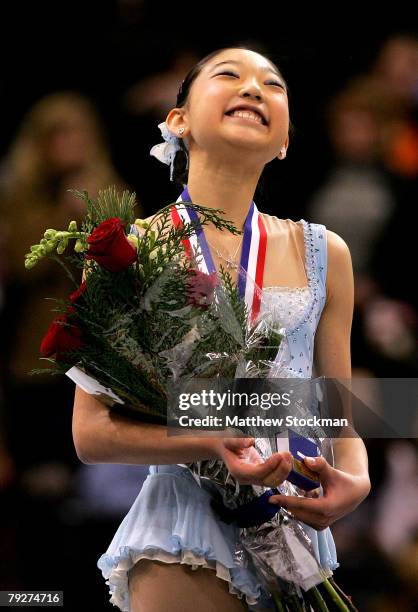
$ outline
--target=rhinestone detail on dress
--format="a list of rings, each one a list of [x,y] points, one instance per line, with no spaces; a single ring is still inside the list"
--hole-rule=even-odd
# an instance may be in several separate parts
[[[286,328],[286,336],[289,352],[289,359],[291,363],[295,358],[292,348],[294,348],[297,341],[296,333],[305,326],[308,321],[312,322],[313,311],[319,300],[319,279],[317,275],[316,254],[319,250],[314,247],[313,231],[310,223],[301,218],[303,231],[305,252],[305,269],[308,281],[308,285],[304,287],[294,287],[278,286],[264,287],[262,296],[261,309],[265,307],[277,315],[277,320]],[[291,375],[304,377],[309,375],[311,369],[310,364],[306,364],[306,373],[300,368],[286,367]],[[308,344],[308,354],[311,359],[312,347]],[[315,322],[319,319],[319,313],[317,310]],[[299,357],[303,359],[303,353],[299,353]],[[308,334],[304,331],[305,340]],[[323,233],[319,236],[323,239]]]
[[[302,224],[305,250],[305,268],[308,281],[308,285],[304,287],[264,287],[262,301],[268,301],[271,307],[271,302],[269,296],[273,294],[275,300],[282,292],[294,292],[294,302],[292,302],[293,297],[288,303],[292,305],[298,315],[293,324],[289,322],[289,327],[286,328],[288,336],[292,336],[304,326],[308,321],[312,321],[312,313],[314,308],[318,301],[319,288],[316,274],[315,257],[315,252],[313,236],[313,231],[310,223],[303,219],[298,222]],[[280,310],[280,297],[278,304],[278,315],[283,314]],[[283,326],[287,322],[283,319]],[[293,338],[293,342],[296,342],[296,338]]]

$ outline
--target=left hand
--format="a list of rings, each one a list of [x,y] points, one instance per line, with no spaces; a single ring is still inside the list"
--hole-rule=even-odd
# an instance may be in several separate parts
[[[323,530],[340,518],[355,509],[368,494],[370,490],[370,482],[368,478],[357,476],[332,467],[323,456],[313,458],[305,457],[304,462],[307,467],[318,474],[323,490],[323,496],[314,498],[280,495],[274,495],[269,498],[269,502],[280,505],[291,512],[296,518],[318,530]]]

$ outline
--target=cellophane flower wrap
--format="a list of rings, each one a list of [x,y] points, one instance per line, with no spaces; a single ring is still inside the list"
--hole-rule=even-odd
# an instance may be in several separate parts
[[[39,244],[31,246],[24,264],[29,270],[45,256],[56,260],[75,285],[67,300],[55,300],[54,317],[40,347],[42,358],[53,367],[31,370],[32,374],[65,374],[114,411],[145,422],[167,424],[167,401],[172,385],[197,378],[261,378],[290,376],[281,360],[285,331],[268,312],[255,322],[250,319],[248,310],[228,272],[221,265],[219,273],[206,274],[199,270],[198,253],[185,258],[183,241],[193,235],[196,229],[193,222],[177,227],[169,222],[172,203],[159,210],[149,223],[135,217],[135,194],[125,191],[121,194],[109,186],[93,201],[86,191],[70,190],[85,203],[86,213],[80,228],[75,221],[70,221],[67,230],[47,229]],[[272,597],[277,610],[328,610],[324,597],[332,601],[333,609],[353,609],[351,602],[329,578],[333,572],[325,572],[318,564],[308,535],[291,513],[277,507],[273,517],[261,524],[237,529],[236,564],[251,565]],[[181,464],[193,473],[198,483],[202,477],[212,480],[222,493],[222,509],[214,503],[214,510],[226,512],[272,491],[255,485],[239,485],[221,460]],[[221,210],[190,203],[199,215],[202,227],[209,222],[219,229],[239,233],[233,224],[223,218]],[[269,440],[256,438],[256,445],[249,450],[248,461],[263,461],[275,450]],[[286,480],[275,492],[293,495],[304,493]],[[81,282],[76,278],[84,274]]]

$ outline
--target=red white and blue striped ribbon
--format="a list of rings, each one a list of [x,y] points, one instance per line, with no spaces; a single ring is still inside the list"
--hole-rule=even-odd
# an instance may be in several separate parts
[[[244,232],[238,279],[238,288],[240,297],[245,299],[252,321],[256,320],[260,312],[261,294],[264,272],[267,241],[267,235],[263,221],[254,201],[252,201],[244,223]],[[196,263],[201,271],[209,274],[217,271],[205,236],[196,211],[185,203],[192,202],[186,185],[186,187],[175,204],[171,208],[171,216],[175,227],[180,227],[195,220],[197,229],[191,237],[182,241],[187,255],[196,254]],[[198,258],[199,246],[202,257]]]

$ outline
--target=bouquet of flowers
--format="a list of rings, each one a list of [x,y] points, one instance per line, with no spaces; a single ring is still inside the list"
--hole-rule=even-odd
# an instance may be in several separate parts
[[[54,368],[35,369],[31,373],[66,373],[73,365],[103,386],[101,398],[115,410],[122,406],[140,418],[166,423],[167,390],[174,380],[195,376],[217,376],[234,377],[237,365],[245,361],[248,374],[272,358],[280,344],[281,332],[262,323],[250,329],[247,325],[248,315],[245,303],[241,301],[229,275],[222,268],[220,284],[215,274],[204,274],[197,269],[195,259],[182,260],[183,247],[182,241],[194,232],[193,224],[180,228],[167,228],[171,204],[162,209],[149,224],[139,219],[134,224],[135,195],[125,191],[121,196],[111,187],[100,192],[96,202],[92,201],[86,192],[72,191],[86,202],[87,213],[80,229],[73,220],[66,231],[47,229],[39,244],[31,246],[24,265],[30,270],[44,256],[58,261],[75,284],[75,290],[66,301],[57,300],[57,314],[40,346],[41,358],[53,364]],[[218,211],[195,204],[195,209],[203,215],[202,225],[210,221],[219,228],[237,232],[232,224],[219,218]],[[85,269],[85,277],[79,285],[65,260],[73,266]],[[73,254],[64,254],[71,240],[74,244]],[[138,237],[138,226],[144,230],[142,237]]]
[[[169,222],[173,202],[162,209],[148,223],[134,217],[135,194],[110,187],[100,192],[94,202],[86,191],[71,190],[86,204],[86,214],[80,228],[71,220],[67,230],[47,229],[39,244],[31,246],[24,264],[29,270],[45,256],[56,260],[74,283],[74,290],[66,300],[56,300],[55,316],[41,344],[42,358],[53,367],[32,370],[31,373],[65,374],[112,409],[143,421],[167,424],[167,400],[172,386],[198,378],[265,378],[279,375],[281,342],[285,331],[268,314],[254,321],[230,274],[221,266],[220,273],[206,273],[199,268],[199,253],[190,253],[185,257],[185,244],[198,228],[194,221],[174,227]],[[251,563],[273,597],[278,610],[326,610],[330,609],[353,610],[351,602],[318,564],[309,538],[300,523],[288,512],[270,504],[267,515],[265,501],[271,493],[301,494],[300,490],[287,481],[278,489],[237,484],[221,460],[183,464],[198,478],[208,478],[217,484],[224,498],[213,505],[223,520],[231,522],[235,510],[250,504],[256,507],[256,519],[241,521],[236,551],[237,563]],[[191,208],[200,215],[200,225],[211,222],[217,229],[240,233],[233,225],[218,214],[224,211],[192,203]],[[258,439],[249,460],[264,461],[274,450],[268,440]],[[83,280],[79,284],[74,275],[74,268],[83,269]],[[68,253],[70,242],[74,248]]]

